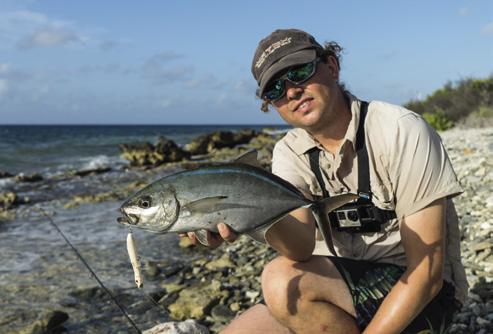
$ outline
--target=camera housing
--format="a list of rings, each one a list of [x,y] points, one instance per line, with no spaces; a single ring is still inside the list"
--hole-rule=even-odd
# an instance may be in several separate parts
[[[345,205],[334,211],[329,213],[329,222],[339,231],[365,233],[381,231],[381,226],[385,221],[381,215],[377,207],[372,204],[361,204],[351,203]]]

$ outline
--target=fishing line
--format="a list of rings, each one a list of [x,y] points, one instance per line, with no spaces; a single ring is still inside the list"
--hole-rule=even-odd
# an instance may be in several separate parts
[[[136,333],[142,334],[142,332],[135,323],[130,317],[122,305],[118,301],[112,293],[106,287],[91,268],[76,248],[72,244],[53,220],[50,215],[48,215],[44,209],[40,208],[35,208],[39,211],[48,219],[51,224],[58,232],[62,236],[65,241],[72,249],[85,266],[103,289],[110,297],[134,328],[138,332]]]

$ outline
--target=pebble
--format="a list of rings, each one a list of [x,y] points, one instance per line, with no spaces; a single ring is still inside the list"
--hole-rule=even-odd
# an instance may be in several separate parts
[[[459,180],[464,189],[464,193],[453,199],[460,219],[460,227],[463,238],[461,244],[462,260],[466,268],[466,272],[471,290],[463,308],[454,318],[454,324],[450,330],[449,334],[493,333],[493,323],[489,316],[493,311],[487,307],[487,302],[493,298],[493,257],[491,253],[493,246],[493,222],[491,218],[493,214],[493,128],[483,129],[452,129],[440,134],[450,157]]]

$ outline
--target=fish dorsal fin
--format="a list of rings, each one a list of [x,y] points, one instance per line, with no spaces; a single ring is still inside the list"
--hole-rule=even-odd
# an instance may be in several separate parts
[[[216,211],[216,206],[222,202],[228,196],[216,196],[212,197],[207,197],[199,199],[200,200],[193,201],[183,206],[183,209],[188,210],[192,214],[208,213]]]
[[[258,152],[256,149],[252,149],[238,156],[237,158],[233,160],[233,162],[238,163],[240,163],[250,165],[256,167],[261,167],[261,166],[258,160]]]
[[[205,246],[209,246],[209,243],[207,239],[207,230],[205,229],[199,229],[201,230],[197,230],[194,232],[195,236],[200,243]]]

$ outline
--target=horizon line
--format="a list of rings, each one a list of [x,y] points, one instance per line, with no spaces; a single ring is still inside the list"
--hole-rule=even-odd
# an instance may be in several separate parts
[[[5,126],[198,126],[261,126],[290,126],[289,124],[283,123],[230,123],[232,124],[224,123],[217,123],[195,124],[183,124],[179,123],[173,124],[154,124],[144,123],[140,124],[126,123],[9,123],[7,124],[0,124],[0,127]]]

